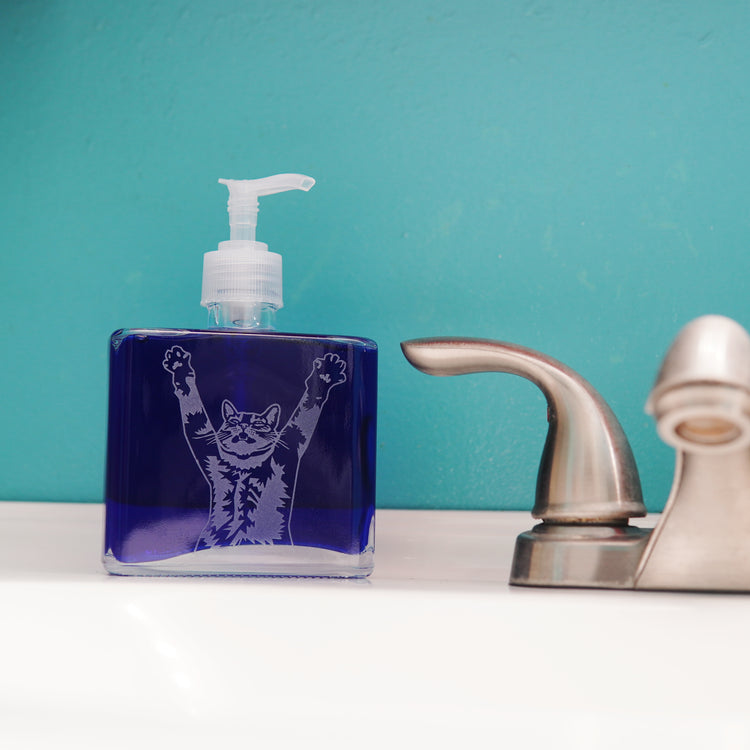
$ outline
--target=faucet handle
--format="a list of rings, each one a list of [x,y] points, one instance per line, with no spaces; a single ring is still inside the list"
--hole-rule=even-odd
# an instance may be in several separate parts
[[[665,357],[645,409],[655,417],[660,438],[677,449],[674,480],[670,495],[641,559],[636,576],[635,589],[652,589],[750,591],[750,556],[747,551],[750,540],[750,337],[742,326],[725,316],[709,315],[691,321],[679,332]]]
[[[733,451],[750,444],[750,336],[742,326],[732,319],[717,315],[706,315],[695,319],[683,327],[667,351],[646,405],[646,411],[655,417],[660,438],[675,448],[689,453]]]

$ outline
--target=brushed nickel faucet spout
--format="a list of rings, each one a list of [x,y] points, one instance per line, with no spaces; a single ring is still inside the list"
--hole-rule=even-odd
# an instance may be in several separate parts
[[[406,359],[420,371],[433,375],[446,376],[485,372],[509,373],[521,376],[538,386],[547,399],[549,428],[538,476],[533,516],[544,521],[560,523],[599,523],[626,522],[629,517],[645,515],[640,483],[633,455],[622,428],[608,405],[587,381],[565,365],[543,354],[517,345],[489,340],[462,338],[429,338],[406,341],[401,346]]]
[[[539,470],[533,516],[543,522],[517,538],[510,579],[511,584],[535,586],[724,591],[750,591],[750,335],[736,321],[716,315],[697,318],[682,329],[666,354],[646,407],[655,418],[659,436],[677,450],[673,488],[658,524],[654,530],[629,526],[628,518],[645,515],[637,469],[627,439],[611,409],[589,383],[565,365],[538,352],[512,344],[480,339],[419,339],[402,343],[404,355],[415,368],[432,375],[456,375],[490,371],[517,374],[535,383],[547,398],[549,429]]]
[[[532,515],[543,522],[518,540],[511,582],[529,585],[585,586],[592,575],[599,575],[612,587],[631,587],[636,565],[647,536],[642,530],[628,525],[628,518],[646,515],[637,468],[627,439],[613,412],[594,388],[578,374],[558,361],[539,352],[513,344],[483,339],[455,338],[430,338],[407,341],[401,344],[406,359],[416,368],[430,375],[447,376],[484,372],[510,373],[526,378],[538,386],[547,399],[549,427],[537,478],[536,497]]]

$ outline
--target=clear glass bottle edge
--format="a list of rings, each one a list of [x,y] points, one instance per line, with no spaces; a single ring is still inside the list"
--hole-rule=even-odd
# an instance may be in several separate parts
[[[132,576],[239,577],[349,578],[365,578],[374,571],[374,546],[371,544],[359,553],[344,553],[312,547],[293,546],[285,549],[287,560],[282,559],[266,563],[256,560],[243,563],[218,563],[208,564],[204,561],[194,560],[195,552],[155,561],[139,562],[121,562],[109,549],[102,557],[102,564],[110,575]],[[309,560],[309,553],[325,553],[325,560]],[[299,559],[293,559],[288,550],[299,551]],[[263,552],[269,549],[265,546],[253,551]],[[273,553],[280,551],[272,548]]]
[[[212,328],[206,329],[176,328],[121,328],[114,331],[110,336],[110,341],[115,348],[119,347],[124,340],[133,336],[146,336],[150,335],[165,336],[212,336],[216,334],[238,336],[270,336],[276,338],[282,338],[304,340],[322,340],[351,345],[359,345],[366,349],[378,350],[378,344],[372,338],[333,334],[299,333],[265,329]]]

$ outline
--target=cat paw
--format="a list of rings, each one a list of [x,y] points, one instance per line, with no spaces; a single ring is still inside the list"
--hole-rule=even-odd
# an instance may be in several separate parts
[[[165,352],[165,356],[162,364],[165,370],[173,374],[183,373],[191,369],[190,362],[191,355],[180,346],[173,346]]]
[[[346,363],[337,355],[333,353],[329,353],[322,357],[314,360],[312,376],[317,376],[320,382],[329,388],[346,381]]]

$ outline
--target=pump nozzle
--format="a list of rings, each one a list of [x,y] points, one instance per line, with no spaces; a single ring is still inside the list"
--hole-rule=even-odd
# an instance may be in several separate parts
[[[313,178],[297,174],[280,174],[265,178],[249,180],[218,179],[219,183],[226,185],[229,190],[228,208],[230,228],[230,240],[248,241],[254,242],[257,222],[258,204],[258,197],[296,189],[307,191],[316,183]]]
[[[296,189],[307,191],[316,183],[312,177],[296,174],[280,174],[265,178],[250,180],[219,179],[220,183],[226,185],[229,190],[228,208],[230,228],[230,240],[219,243],[218,250],[204,254],[203,286],[201,304],[210,309],[216,306],[232,306],[231,320],[255,320],[259,309],[266,307],[277,309],[282,308],[282,260],[279,254],[268,251],[267,244],[255,240],[258,208],[258,197]]]

